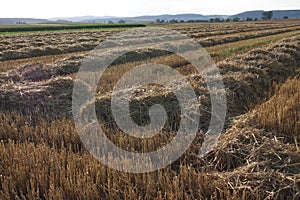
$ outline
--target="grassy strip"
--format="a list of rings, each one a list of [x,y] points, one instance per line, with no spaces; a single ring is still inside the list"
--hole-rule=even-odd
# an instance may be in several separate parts
[[[3,35],[22,35],[22,36],[26,34],[30,35],[31,34],[38,34],[55,33],[68,33],[77,32],[75,33],[90,31],[112,31],[112,30],[116,31],[120,31],[129,29],[129,27],[120,27],[118,28],[98,28],[80,29],[71,29],[65,30],[67,29],[59,30],[54,30],[36,31],[31,31],[13,32],[0,32],[0,36]],[[131,27],[134,28],[136,27]],[[136,28],[138,28],[137,26]]]
[[[70,30],[87,29],[106,28],[124,28],[141,27],[145,27],[145,25],[143,24],[99,24],[95,25],[72,25],[46,26],[10,26],[6,27],[4,26],[0,27],[0,32],[25,32],[40,31],[44,31],[63,30]]]

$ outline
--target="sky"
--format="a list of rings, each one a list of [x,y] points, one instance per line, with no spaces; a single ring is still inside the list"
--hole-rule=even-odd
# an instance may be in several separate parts
[[[206,1],[202,0],[86,0],[82,1],[66,0],[3,0],[0,4],[0,18],[9,17],[13,18],[16,17],[48,18],[57,17],[90,16],[115,16],[128,17],[145,15],[176,14],[191,13],[208,15],[215,14],[230,15],[251,10],[275,10],[300,9],[300,0],[250,0],[246,1],[240,0],[231,0],[227,1],[221,0],[210,0]]]

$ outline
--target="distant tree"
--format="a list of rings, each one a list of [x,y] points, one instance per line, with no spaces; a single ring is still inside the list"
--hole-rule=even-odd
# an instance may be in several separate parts
[[[273,11],[266,11],[262,13],[262,19],[265,20],[271,20],[273,16]]]
[[[283,19],[289,19],[289,17],[288,16],[284,16]]]
[[[178,20],[174,19],[173,19],[168,22],[172,23],[178,23]]]
[[[248,17],[247,16],[246,21],[253,21],[253,19]]]
[[[180,23],[185,23],[185,21],[184,20],[180,20]]]
[[[108,21],[108,24],[114,24],[114,22],[112,21]]]
[[[28,24],[26,22],[18,21],[17,20],[16,24]]]
[[[161,23],[161,20],[160,19],[156,19],[156,23]]]
[[[254,21],[257,21],[258,19],[259,18],[254,18]]]
[[[229,22],[231,21],[230,18],[228,18],[224,21]]]
[[[161,20],[161,23],[165,23],[165,20]]]
[[[234,22],[239,22],[240,20],[240,18],[236,17],[235,17],[231,20]]]
[[[213,22],[216,20],[212,18],[208,21]]]
[[[223,21],[219,18],[216,18],[215,17],[214,22],[221,22]]]
[[[123,20],[121,20],[117,23],[121,24],[125,24],[127,22]]]

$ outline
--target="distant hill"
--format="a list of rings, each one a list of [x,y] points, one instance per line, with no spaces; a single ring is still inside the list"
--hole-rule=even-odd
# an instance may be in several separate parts
[[[58,17],[47,19],[19,18],[0,18],[0,25],[5,25],[20,24],[24,23],[31,24],[58,22],[64,23],[65,22],[95,23],[108,23],[109,21],[116,22],[123,20],[127,22],[155,22],[157,19],[167,21],[175,19],[179,21],[184,20],[184,21],[193,20],[208,21],[212,18],[224,18],[222,19],[232,18],[230,19],[237,17],[241,19],[253,18],[261,19],[263,10],[257,10],[255,11],[249,11],[230,16],[226,15],[212,15],[190,14],[181,14],[171,15],[167,14],[163,15],[151,15],[132,17],[124,17],[104,16],[100,17],[94,16],[88,16],[66,17]],[[291,19],[300,18],[300,10],[274,10],[273,13],[273,19],[281,19],[286,16]]]
[[[58,17],[50,18],[47,20],[56,21],[62,21],[60,20],[75,22],[87,21],[99,19],[105,19],[103,20],[110,18],[108,19],[112,18],[116,18],[112,16],[103,16],[99,17],[93,16],[76,16],[74,17]]]
[[[49,22],[49,20],[43,19],[26,18],[0,18],[0,24],[3,25],[21,24],[32,24],[45,23]]]
[[[249,18],[253,18],[253,19],[255,18],[260,19],[262,17],[262,13],[265,11],[261,10],[258,10],[256,11],[249,11],[245,12],[230,16],[229,18],[235,18],[237,17],[241,19],[245,19],[249,17]]]
[[[261,19],[263,11],[264,10],[259,10],[255,11],[249,11],[234,15],[230,16],[226,15],[212,15],[190,14],[185,14],[167,15],[169,14],[163,15],[156,15],[150,16],[152,15],[133,17],[96,17],[92,16],[88,17],[84,17],[84,19],[80,18],[75,18],[70,21],[78,20],[75,22],[96,23],[106,23],[110,21],[116,22],[120,20],[124,20],[128,22],[154,22],[158,19],[168,21],[166,20],[170,20],[174,19],[179,21],[182,20],[186,21],[191,20],[196,20],[207,21],[211,19],[212,18],[224,18],[222,19],[232,18],[230,19],[237,17],[241,19],[251,18],[255,19],[253,18]],[[277,10],[272,12],[274,13],[273,17],[275,19],[281,19],[286,16],[287,16],[292,19],[295,18],[300,18],[300,10]]]
[[[300,10],[276,10],[274,11],[273,12],[273,19],[281,19],[286,16],[287,16],[291,19],[300,18]],[[263,11],[264,10],[258,10],[256,11],[249,11],[241,13],[236,15],[230,16],[230,18],[234,18],[237,17],[241,19],[252,18],[254,19],[255,18],[261,19]]]
[[[88,19],[86,19],[79,22],[86,22],[101,23],[105,23],[109,21],[111,21],[115,22],[120,20],[124,20],[130,22],[154,22],[158,19],[167,21],[168,20],[172,20],[172,19],[180,21],[181,20],[187,21],[188,20],[208,20],[211,18],[226,18],[229,16],[223,15],[211,15],[191,14],[184,14],[170,15],[166,14],[166,15],[152,15],[133,17],[107,17],[103,18],[99,17],[100,18],[95,17]]]

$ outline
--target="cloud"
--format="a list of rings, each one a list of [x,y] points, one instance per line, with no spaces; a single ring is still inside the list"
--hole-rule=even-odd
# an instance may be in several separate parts
[[[207,1],[193,0],[116,0],[107,0],[103,1],[95,0],[87,0],[79,2],[68,0],[54,0],[50,1],[30,0],[23,1],[15,0],[1,2],[1,8],[0,17],[30,17],[43,18],[77,16],[87,15],[102,16],[106,15],[113,16],[129,16],[146,15],[169,14],[187,13],[210,14],[236,14],[244,11],[251,10],[298,9],[300,9],[300,0],[264,0],[266,1],[258,0],[252,0],[251,3],[238,0],[227,1],[221,0],[211,0]]]

